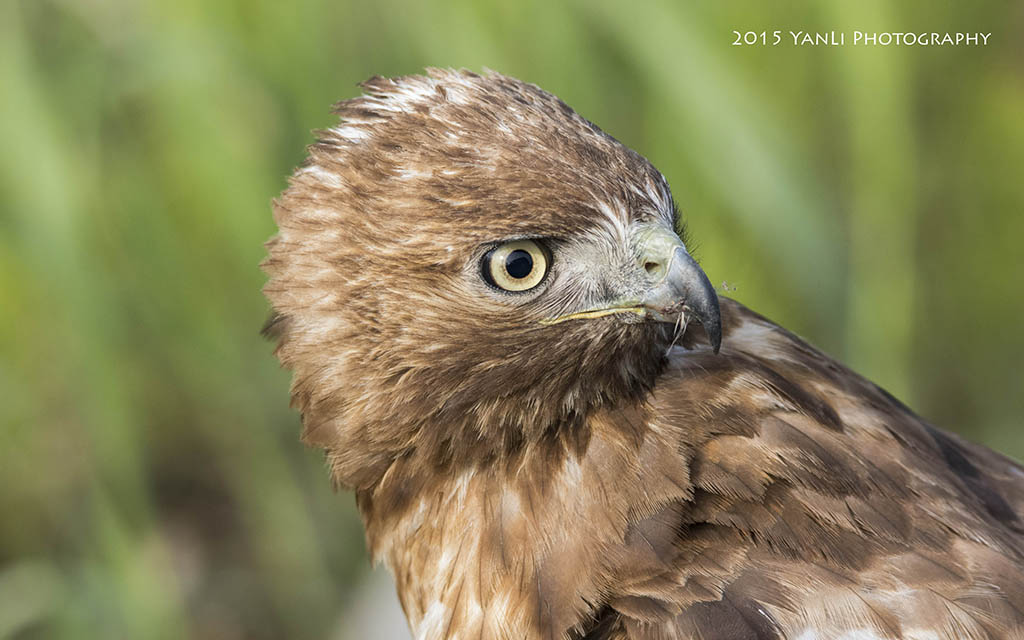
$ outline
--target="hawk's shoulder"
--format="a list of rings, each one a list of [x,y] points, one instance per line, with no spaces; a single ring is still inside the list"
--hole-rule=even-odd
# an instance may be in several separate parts
[[[858,631],[865,638],[1006,638],[1024,635],[1024,495],[1019,464],[929,425],[886,392],[737,302],[723,300],[723,351],[716,356],[697,339],[670,352],[668,368],[656,384],[649,404],[650,433],[677,443],[677,462],[689,468],[690,494],[630,523],[625,543],[643,546],[674,531],[674,544],[658,548],[659,570],[623,568],[622,591],[612,598],[606,615],[619,620],[627,638],[729,638],[836,637]]]

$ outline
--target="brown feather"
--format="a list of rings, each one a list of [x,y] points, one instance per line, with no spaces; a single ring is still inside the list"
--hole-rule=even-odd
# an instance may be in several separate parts
[[[549,325],[539,321],[581,307],[623,286],[624,266],[636,259],[618,237],[637,224],[680,225],[664,178],[649,164],[541,89],[500,75],[433,70],[426,77],[372,78],[364,84],[366,95],[335,106],[342,123],[321,133],[274,208],[279,234],[268,243],[266,292],[275,310],[266,332],[278,340],[277,356],[293,371],[292,402],[302,413],[305,442],[325,449],[334,482],[355,491],[373,555],[393,569],[405,614],[418,638],[726,639],[837,638],[1024,638],[1024,470],[1010,460],[933,428],[888,394],[739,303],[722,299],[723,347],[714,355],[702,326],[691,322],[677,342],[670,326],[618,315]],[[528,296],[498,295],[479,278],[480,259],[495,242],[544,237],[555,246],[551,282]],[[576,272],[566,256],[589,247],[605,266]]]

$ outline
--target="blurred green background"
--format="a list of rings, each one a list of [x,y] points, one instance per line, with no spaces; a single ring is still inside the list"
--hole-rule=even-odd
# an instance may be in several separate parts
[[[300,446],[298,417],[288,409],[287,379],[258,333],[267,311],[258,264],[273,227],[269,204],[303,154],[313,128],[332,125],[331,103],[358,94],[355,83],[375,74],[408,74],[427,66],[488,67],[537,83],[652,160],[668,176],[712,281],[882,384],[935,423],[1020,458],[1024,456],[1024,307],[1021,239],[1024,228],[1024,4],[1001,2],[832,2],[624,3],[610,0],[484,4],[471,0],[445,3],[246,0],[2,0],[0,12],[0,638],[342,638],[352,634],[347,611],[358,605],[368,567],[352,497],[331,492],[320,454]],[[734,47],[732,30],[992,31],[986,47],[792,47]]]

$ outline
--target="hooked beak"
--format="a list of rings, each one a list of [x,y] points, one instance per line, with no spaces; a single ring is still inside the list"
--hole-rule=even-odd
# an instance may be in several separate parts
[[[721,320],[718,296],[706,275],[681,244],[672,248],[661,280],[652,287],[642,300],[641,305],[646,311],[648,316],[656,320],[666,322],[676,322],[680,314],[689,314],[700,322],[706,332],[714,352],[718,353],[721,343]]]
[[[638,230],[636,240],[640,267],[644,269],[650,286],[640,298],[622,298],[609,306],[572,313],[550,319],[542,320],[541,324],[557,324],[568,320],[597,318],[615,314],[635,314],[655,321],[674,323],[688,316],[697,319],[704,328],[714,352],[718,353],[721,343],[721,317],[718,297],[707,276],[686,250],[678,236],[667,228],[656,226]]]

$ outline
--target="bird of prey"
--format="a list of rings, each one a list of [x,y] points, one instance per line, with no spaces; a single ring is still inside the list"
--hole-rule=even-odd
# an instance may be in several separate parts
[[[268,244],[266,293],[274,310],[267,329],[278,341],[276,355],[293,373],[291,400],[302,416],[304,442],[323,449],[335,484],[354,491],[372,556],[390,568],[415,639],[975,640],[1024,637],[1024,468],[998,454],[933,427],[883,390],[740,303],[718,296],[692,255],[666,180],[652,165],[547,92],[505,75],[434,69],[424,75],[365,81],[365,95],[335,105],[340,122],[319,135],[273,208],[279,232]]]

